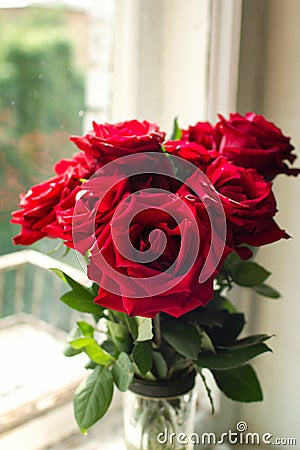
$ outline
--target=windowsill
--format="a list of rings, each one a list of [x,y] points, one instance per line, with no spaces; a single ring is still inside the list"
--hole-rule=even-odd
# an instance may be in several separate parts
[[[114,400],[109,412],[101,421],[96,424],[89,430],[87,435],[83,435],[78,431],[74,433],[69,437],[54,445],[46,447],[42,450],[68,450],[72,447],[72,450],[97,450],[101,447],[101,450],[113,450],[111,449],[125,450],[123,435],[123,423],[121,407],[121,399],[119,393],[115,392]]]

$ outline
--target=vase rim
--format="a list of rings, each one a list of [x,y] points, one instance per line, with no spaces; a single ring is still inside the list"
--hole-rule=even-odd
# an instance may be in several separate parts
[[[182,378],[178,379],[174,381],[154,381],[146,380],[135,377],[133,382],[129,388],[129,390],[137,394],[148,397],[157,398],[167,398],[174,397],[185,394],[194,388],[195,384],[195,380],[196,372],[192,371],[186,376]]]

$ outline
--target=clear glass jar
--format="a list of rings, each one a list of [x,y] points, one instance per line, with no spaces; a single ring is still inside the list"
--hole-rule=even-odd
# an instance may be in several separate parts
[[[158,392],[158,396],[155,398],[155,388],[150,392],[151,396],[142,394],[143,389],[138,389],[139,393],[130,390],[124,393],[123,403],[124,430],[126,450],[192,450],[193,446],[190,441],[189,437],[194,430],[195,408],[196,399],[195,388],[193,387],[186,392],[166,397],[162,396],[163,392]]]

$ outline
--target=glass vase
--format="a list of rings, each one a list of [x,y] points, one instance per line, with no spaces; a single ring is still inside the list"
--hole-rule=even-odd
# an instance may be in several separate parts
[[[188,438],[194,430],[195,408],[196,399],[194,373],[189,378],[183,379],[176,383],[169,383],[149,382],[142,380],[136,380],[129,390],[124,393],[123,400],[124,434],[126,450],[192,450],[193,446]]]

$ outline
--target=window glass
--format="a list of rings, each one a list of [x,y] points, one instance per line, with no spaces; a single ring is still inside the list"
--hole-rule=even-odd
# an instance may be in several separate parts
[[[106,9],[107,2],[101,2],[101,15],[92,13],[92,1],[67,0],[55,6],[56,2],[44,0],[40,6],[30,2],[12,1],[0,3],[0,39],[1,45],[0,62],[0,173],[2,182],[0,189],[0,224],[1,228],[0,255],[22,249],[14,247],[10,238],[19,231],[19,227],[8,223],[12,209],[17,209],[19,193],[27,191],[31,185],[38,183],[53,175],[53,165],[58,159],[70,157],[77,149],[69,141],[69,135],[82,133],[92,116],[100,115],[105,120],[109,98],[109,85],[108,66],[103,56],[108,54],[111,43],[106,32],[108,20],[112,12],[113,0]],[[51,242],[40,241],[33,246],[37,249],[47,251],[56,246]],[[99,60],[95,55],[99,51]]]

